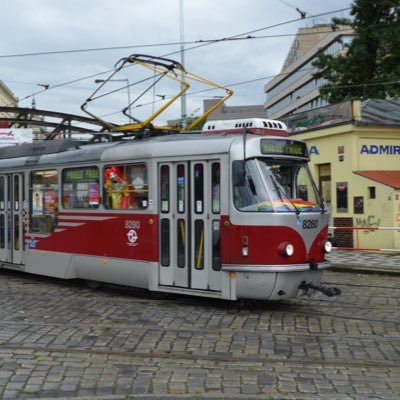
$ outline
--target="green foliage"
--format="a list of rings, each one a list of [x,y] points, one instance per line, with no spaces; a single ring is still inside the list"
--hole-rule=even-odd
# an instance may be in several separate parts
[[[350,44],[344,45],[346,51],[335,56],[323,54],[322,49],[313,65],[319,68],[319,73],[314,74],[314,78],[324,78],[329,82],[320,88],[321,97],[325,99],[331,104],[346,100],[355,99],[400,97],[400,23],[399,19],[400,5],[400,0],[354,0],[351,11],[352,20],[346,19],[332,19],[333,26],[341,28],[345,25],[351,27],[356,35]]]

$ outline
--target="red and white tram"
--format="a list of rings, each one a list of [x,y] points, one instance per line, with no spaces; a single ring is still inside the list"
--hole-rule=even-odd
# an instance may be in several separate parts
[[[85,143],[69,139],[48,141],[0,149],[0,267],[66,279],[81,279],[140,287],[155,291],[177,293],[234,300],[242,298],[279,300],[297,297],[300,289],[320,289],[322,271],[330,266],[324,257],[330,249],[328,240],[328,214],[312,179],[307,164],[309,157],[305,143],[288,137],[283,124],[275,121],[277,128],[265,126],[263,134],[246,132],[246,125],[233,134],[226,126],[219,134],[185,133],[111,142]],[[326,289],[327,294],[339,294]]]

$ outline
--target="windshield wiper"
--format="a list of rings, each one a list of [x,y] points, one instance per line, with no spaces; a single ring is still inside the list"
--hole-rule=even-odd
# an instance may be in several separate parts
[[[297,216],[299,216],[301,212],[300,210],[293,202],[286,193],[280,186],[276,181],[273,175],[271,175],[271,179],[276,190],[279,193],[281,198],[284,198],[289,201],[289,202],[293,207],[295,210]]]
[[[325,204],[323,197],[321,196],[320,206],[321,210],[321,214],[325,214],[328,210],[329,209],[325,208],[324,202]]]

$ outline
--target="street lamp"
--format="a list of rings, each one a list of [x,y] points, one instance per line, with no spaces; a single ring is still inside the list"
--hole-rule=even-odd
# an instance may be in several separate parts
[[[120,82],[126,82],[126,86],[128,99],[128,108],[127,106],[128,114],[128,120],[129,122],[133,120],[133,119],[131,116],[131,105],[130,86],[129,79],[127,78],[123,78],[125,79],[111,79],[107,80],[103,79],[96,79],[94,82],[98,84],[98,83],[102,83],[107,81]]]

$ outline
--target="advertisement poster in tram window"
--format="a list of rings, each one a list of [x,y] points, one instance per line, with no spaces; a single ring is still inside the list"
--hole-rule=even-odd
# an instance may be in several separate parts
[[[44,206],[45,214],[48,215],[55,215],[55,200],[56,200],[54,191],[46,191],[44,197],[45,202]]]
[[[35,215],[43,215],[43,195],[41,191],[37,191],[33,192],[33,199],[32,214]]]
[[[89,204],[92,205],[98,205],[99,203],[99,186],[97,182],[90,182],[89,184],[88,182],[89,198]]]

